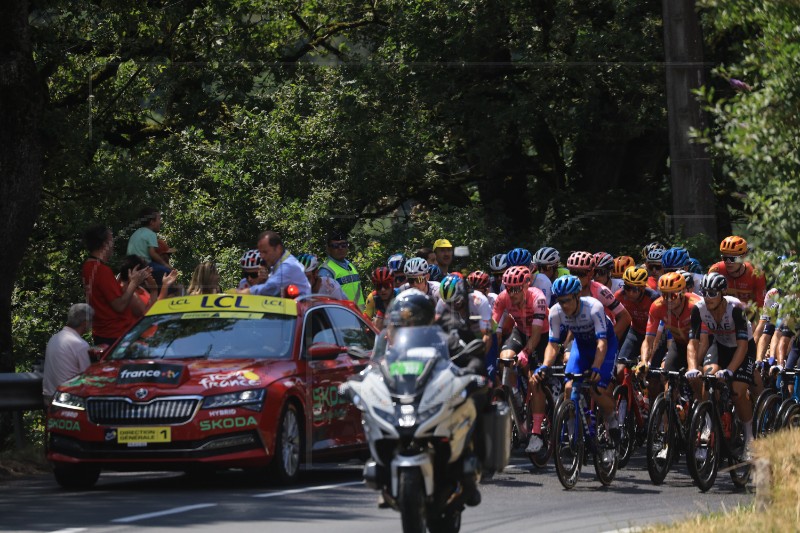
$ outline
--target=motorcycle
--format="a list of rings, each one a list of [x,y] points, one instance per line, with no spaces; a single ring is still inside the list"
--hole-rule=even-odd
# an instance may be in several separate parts
[[[437,326],[397,328],[389,340],[385,355],[376,354],[374,362],[358,376],[347,381],[339,390],[362,412],[362,420],[372,459],[365,464],[363,477],[368,487],[381,491],[385,502],[400,513],[404,533],[441,532],[456,533],[460,530],[462,510],[469,501],[469,491],[477,485],[482,473],[501,471],[508,463],[510,452],[510,419],[508,406],[504,404],[481,405],[486,403],[488,380],[482,376],[462,371],[451,362],[446,334]],[[483,349],[483,341],[472,341],[452,357],[467,357]],[[481,422],[484,430],[473,434]]]

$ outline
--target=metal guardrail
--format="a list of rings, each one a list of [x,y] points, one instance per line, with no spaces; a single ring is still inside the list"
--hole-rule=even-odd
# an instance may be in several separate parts
[[[41,372],[28,372],[24,373],[0,373],[0,411],[13,412],[13,419],[16,448],[22,448],[24,443],[23,432],[23,422],[22,415],[23,411],[40,410],[45,408],[42,393],[42,384],[43,376]]]

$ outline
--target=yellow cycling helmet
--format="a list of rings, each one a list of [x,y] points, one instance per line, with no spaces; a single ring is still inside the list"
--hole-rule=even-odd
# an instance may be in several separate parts
[[[658,281],[658,288],[663,293],[673,293],[683,291],[686,287],[686,282],[683,276],[677,272],[670,272],[661,276]]]
[[[742,237],[736,236],[728,236],[720,243],[720,251],[723,255],[736,256],[744,255],[747,251],[747,242]]]
[[[626,269],[622,277],[623,281],[627,284],[638,287],[644,287],[647,285],[648,271],[642,267],[632,266]]]
[[[622,278],[626,269],[635,265],[635,261],[632,257],[628,256],[619,256],[614,259],[614,266],[611,274],[613,278]]]

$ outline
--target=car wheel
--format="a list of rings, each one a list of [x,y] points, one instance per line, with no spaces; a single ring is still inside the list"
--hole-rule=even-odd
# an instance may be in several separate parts
[[[284,406],[278,427],[273,458],[271,463],[273,474],[279,483],[288,484],[295,482],[299,474],[302,454],[302,426],[297,407],[293,403],[288,403]]]
[[[56,482],[64,489],[73,490],[84,490],[92,488],[98,480],[101,470],[97,467],[82,465],[59,465],[54,467],[54,474]]]

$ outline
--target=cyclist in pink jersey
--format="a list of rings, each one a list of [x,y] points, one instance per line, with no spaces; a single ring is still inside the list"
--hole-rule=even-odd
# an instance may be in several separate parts
[[[503,281],[505,288],[495,301],[492,312],[492,320],[499,322],[506,310],[516,323],[511,334],[501,348],[500,359],[513,359],[516,355],[519,366],[526,367],[532,356],[538,361],[546,344],[547,339],[541,332],[547,330],[549,309],[544,295],[538,288],[530,286],[531,276],[529,268],[519,266],[510,268],[503,274]]]

